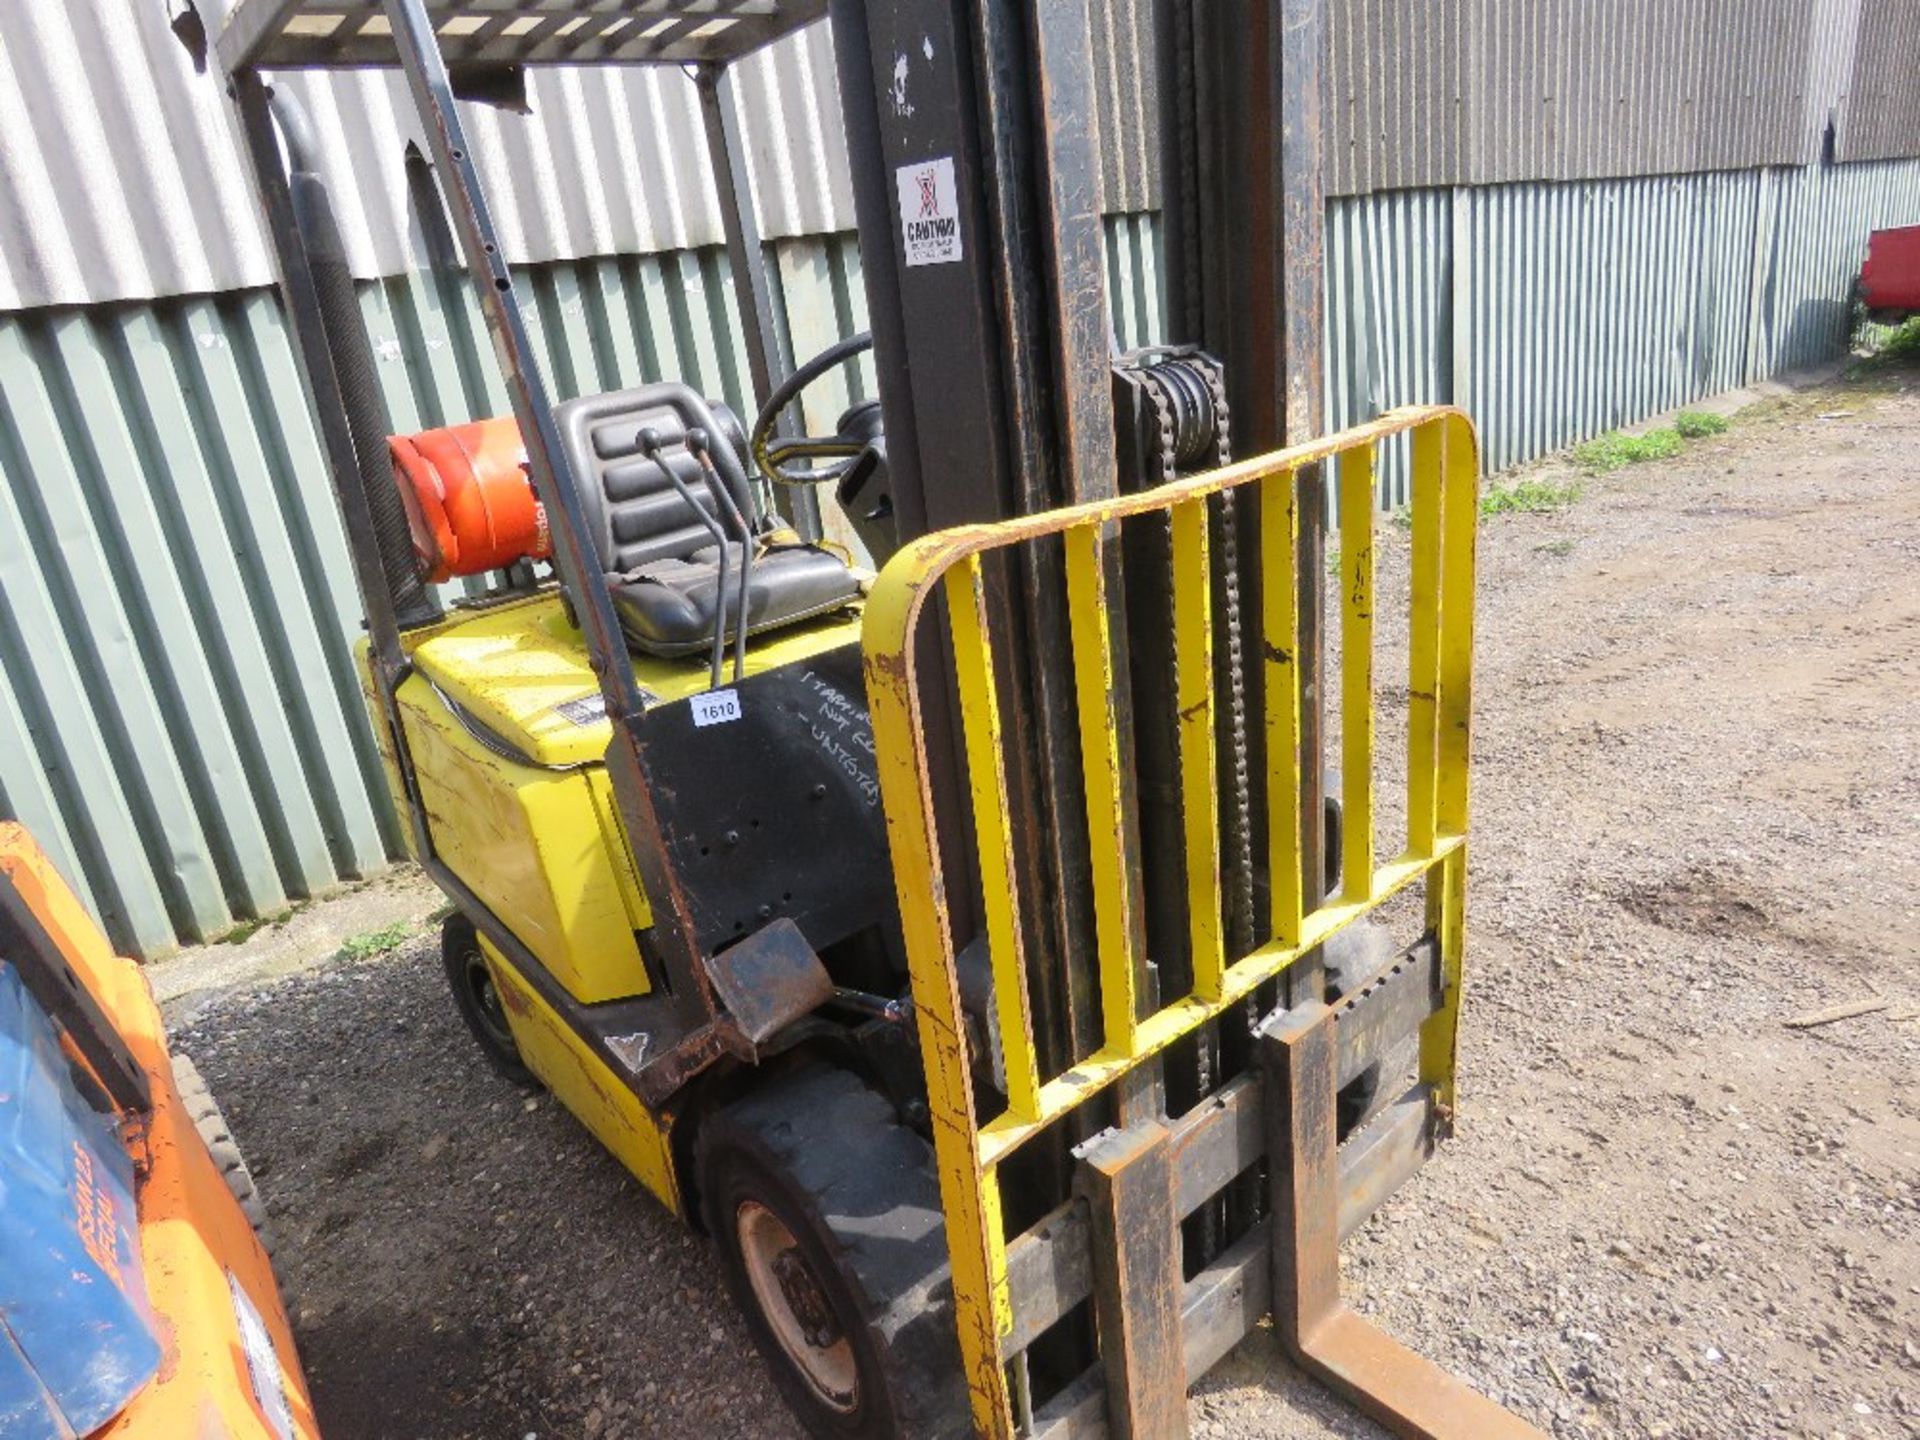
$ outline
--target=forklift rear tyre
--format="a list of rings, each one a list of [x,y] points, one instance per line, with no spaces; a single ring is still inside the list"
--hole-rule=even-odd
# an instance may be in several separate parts
[[[212,1158],[227,1187],[271,1261],[275,1259],[275,1248],[264,1203],[247,1163],[216,1100],[192,1059],[182,1052],[171,1056],[175,1087],[183,1107]]]
[[[720,1250],[730,1289],[785,1399],[810,1433],[825,1440],[942,1440],[971,1434],[969,1404],[958,1353],[939,1188],[931,1151],[919,1136],[897,1123],[892,1106],[847,1072],[820,1065],[767,1081],[764,1089],[717,1112],[700,1124],[697,1165],[705,1222]]]
[[[476,929],[470,920],[456,912],[443,921],[442,938],[443,962],[455,1006],[490,1064],[504,1077],[523,1087],[534,1088],[539,1082],[523,1062],[510,1029],[498,989],[479,944]]]

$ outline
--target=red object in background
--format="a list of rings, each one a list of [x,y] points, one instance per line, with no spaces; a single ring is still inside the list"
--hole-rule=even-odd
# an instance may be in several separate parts
[[[1876,232],[1869,239],[1867,259],[1861,277],[1862,298],[1870,314],[1877,319],[1901,319],[1920,312],[1920,225]]]
[[[526,452],[515,420],[509,417],[441,428],[388,439],[396,477],[408,514],[420,575],[432,583],[506,567],[523,558],[544,559],[550,555],[550,535],[544,508],[536,498],[526,467]]]

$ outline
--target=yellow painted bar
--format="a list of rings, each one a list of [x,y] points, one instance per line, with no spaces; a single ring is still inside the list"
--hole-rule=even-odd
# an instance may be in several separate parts
[[[1133,1052],[1137,1007],[1129,877],[1125,863],[1125,816],[1115,710],[1115,677],[1109,623],[1108,597],[1100,527],[1088,524],[1065,532],[1066,578],[1088,832],[1105,1047],[1126,1055]]]
[[[1278,944],[1297,945],[1301,931],[1303,901],[1299,804],[1300,798],[1297,554],[1297,473],[1289,468],[1267,476],[1260,483],[1262,605],[1261,633],[1263,658],[1268,832],[1273,937]]]
[[[999,1355],[999,1335],[1010,1326],[1003,1259],[995,1264],[1002,1242],[997,1186],[981,1173],[976,1142],[977,1114],[973,1099],[945,883],[939,859],[937,824],[927,776],[913,640],[924,601],[951,559],[940,536],[908,544],[895,557],[909,583],[875,587],[863,617],[862,644],[866,686],[876,741],[875,751],[922,1052],[953,1279],[957,1332],[976,1430],[987,1437],[1012,1434],[1009,1398]]]
[[[1478,445],[1472,427],[1462,417],[1445,419],[1442,504],[1444,553],[1441,580],[1437,782],[1437,824],[1444,833],[1463,835],[1467,832],[1472,695],[1471,691],[1479,469]]]
[[[1373,651],[1375,580],[1374,530],[1376,506],[1374,447],[1364,444],[1339,456],[1342,605],[1342,773],[1343,847],[1342,899],[1353,902],[1369,899],[1375,865],[1372,782],[1374,752]]]
[[[991,1168],[1047,1126],[1081,1104],[1141,1063],[1240,1001],[1261,984],[1283,972],[1304,952],[1320,944],[1436,869],[1440,861],[1465,843],[1460,839],[1441,839],[1435,856],[1403,857],[1379,869],[1370,902],[1333,901],[1304,918],[1299,944],[1287,947],[1276,941],[1257,950],[1227,969],[1223,978],[1221,999],[1210,1002],[1191,996],[1168,1005],[1135,1026],[1135,1052],[1125,1055],[1107,1046],[1041,1088],[1038,1122],[1021,1122],[1003,1114],[979,1131],[979,1164]]]
[[[1430,874],[1427,891],[1427,925],[1439,939],[1445,990],[1441,1006],[1421,1025],[1419,1070],[1421,1082],[1434,1086],[1442,1125],[1450,1134],[1456,1098],[1457,1037],[1464,966],[1467,851],[1464,839],[1449,843],[1443,860]]]
[[[1451,1107],[1454,1033],[1464,932],[1465,818],[1465,720],[1470,696],[1462,667],[1471,643],[1471,577],[1454,573],[1471,552],[1473,443],[1470,421],[1444,406],[1397,411],[1347,432],[1158,488],[992,525],[961,527],[913,541],[892,558],[874,586],[862,623],[867,689],[923,1055],[952,1267],[957,1328],[977,1432],[997,1440],[1014,1434],[1010,1397],[998,1343],[1013,1324],[996,1166],[1008,1153],[1157,1053],[1240,1001],[1302,954],[1424,877],[1449,979],[1449,1010],[1422,1028],[1422,1067]],[[1278,908],[1291,930],[1220,973],[1217,999],[1191,995],[1138,1022],[1129,1014],[1121,1036],[1067,1074],[1039,1085],[1030,1120],[1009,1111],[982,1127],[972,1090],[939,842],[923,742],[914,638],[926,604],[947,574],[982,554],[1054,534],[1066,537],[1073,618],[1082,718],[1107,715],[1115,702],[1099,529],[1131,515],[1171,514],[1177,551],[1204,575],[1204,503],[1210,497],[1250,483],[1262,485],[1267,599],[1261,622],[1266,647],[1263,682],[1285,702],[1268,719],[1281,728],[1286,771],[1274,803],[1286,812],[1274,829],[1283,859],[1274,869],[1294,894]],[[1299,913],[1294,471],[1393,435],[1448,428],[1444,468],[1433,463],[1415,493],[1428,495],[1428,545],[1416,520],[1416,563],[1440,568],[1444,538],[1447,593],[1414,616],[1416,651],[1426,631],[1429,739],[1438,723],[1451,726],[1426,760],[1428,836],[1374,873],[1363,901],[1344,894],[1307,917]],[[1116,743],[1109,719],[1089,762],[1090,790],[1101,789],[1113,827],[1095,833],[1094,856],[1111,870],[1107,893],[1128,899],[1114,838],[1120,817]],[[1129,994],[1135,969],[1126,905],[1102,918],[1102,973],[1118,954]],[[1176,691],[1182,686],[1180,614],[1196,625],[1205,591],[1176,583]],[[970,578],[947,582],[949,596],[965,591],[974,626],[981,624]],[[1183,789],[1201,761],[1196,729],[1191,760],[1182,726]],[[990,650],[982,645],[969,663],[990,679]],[[1441,514],[1442,489],[1456,503]]]
[[[1171,509],[1171,540],[1176,707],[1180,761],[1180,795],[1183,815],[1190,943],[1195,996],[1206,1001],[1220,999],[1225,963],[1221,918],[1221,887],[1215,733],[1211,579],[1207,500],[1184,501]]]
[[[1024,976],[1025,965],[1018,919],[1018,899],[993,656],[987,632],[984,589],[979,556],[968,556],[946,574],[946,586],[980,870],[987,940],[1011,1111],[1025,1118],[1036,1117],[1039,1076]]]
[[[1429,422],[1412,432],[1412,538],[1410,572],[1412,608],[1409,636],[1408,771],[1407,826],[1408,850],[1418,855],[1432,851],[1436,829],[1437,703],[1439,680],[1440,579],[1442,560],[1442,427]]]

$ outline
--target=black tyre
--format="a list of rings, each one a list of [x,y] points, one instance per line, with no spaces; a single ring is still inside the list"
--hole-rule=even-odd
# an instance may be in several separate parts
[[[474,924],[456,911],[442,923],[442,958],[455,1006],[488,1061],[502,1076],[530,1089],[539,1083],[523,1062],[510,1029],[502,1000],[480,947]]]
[[[276,1249],[265,1205],[246,1160],[209,1088],[191,1058],[182,1053],[171,1056],[176,1090],[186,1112],[261,1245],[278,1272]]]
[[[721,1253],[730,1289],[783,1396],[810,1433],[825,1440],[942,1440],[971,1434],[969,1404],[958,1352],[939,1189],[930,1148],[898,1122],[890,1105],[846,1071],[813,1066],[766,1081],[763,1089],[702,1121],[695,1152],[705,1222]]]

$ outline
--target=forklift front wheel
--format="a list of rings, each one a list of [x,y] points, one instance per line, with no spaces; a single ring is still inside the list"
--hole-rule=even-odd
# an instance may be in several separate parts
[[[972,1433],[954,1326],[939,1188],[930,1150],[921,1138],[897,1122],[892,1106],[847,1071],[816,1065],[765,1080],[759,1090],[701,1121],[697,1142],[698,1172],[706,1224],[721,1253],[729,1287],[785,1399],[811,1435],[836,1440],[943,1440]]]
[[[530,1088],[539,1083],[519,1055],[494,978],[480,947],[474,924],[458,911],[445,919],[442,934],[443,963],[456,1008],[492,1067],[512,1082]]]

